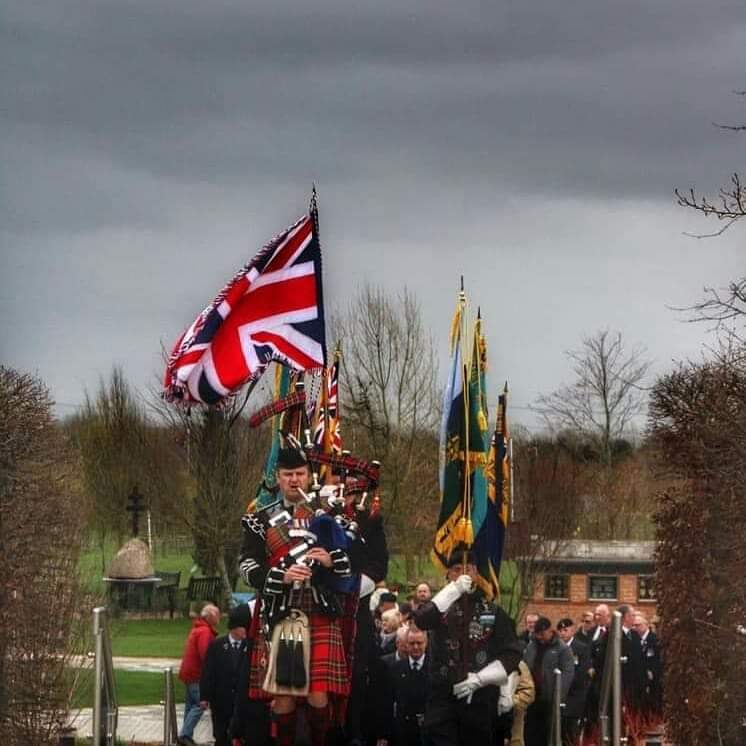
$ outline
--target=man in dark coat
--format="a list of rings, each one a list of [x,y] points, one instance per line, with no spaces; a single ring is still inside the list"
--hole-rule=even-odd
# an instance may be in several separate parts
[[[361,574],[360,595],[355,621],[356,625],[350,695],[347,704],[345,734],[349,744],[359,744],[363,741],[362,722],[372,662],[376,648],[376,631],[372,612],[370,608],[370,598],[376,584],[384,580],[388,571],[389,556],[381,513],[376,504],[373,510],[362,504],[361,495],[345,491],[345,515],[359,525],[358,538],[351,546],[349,552],[353,572]]]
[[[624,603],[616,609],[622,615],[621,624],[621,657],[622,661],[621,672],[623,702],[628,714],[633,718],[638,714],[642,712],[646,681],[646,676],[640,636],[633,628],[635,613],[633,607]],[[607,664],[607,658],[609,642],[609,635],[605,634],[601,640],[594,658],[594,667],[595,671],[594,688],[597,693],[600,689],[600,683],[603,677],[603,671]],[[594,699],[598,703],[598,696]]]
[[[589,610],[582,613],[580,624],[576,630],[575,635],[576,639],[590,647],[596,633],[596,625],[594,619],[594,612]]]
[[[654,715],[660,715],[662,710],[662,663],[658,639],[655,632],[651,630],[647,619],[644,615],[638,612],[635,616],[633,628],[640,637],[646,679],[642,705],[645,712]]]
[[[567,746],[574,746],[579,736],[583,718],[585,713],[587,693],[590,684],[589,673],[591,665],[590,647],[579,640],[576,634],[576,629],[572,619],[564,618],[557,623],[557,631],[560,638],[571,650],[575,667],[572,682],[566,698],[565,705],[562,715],[562,727],[563,743]]]
[[[427,634],[413,626],[408,626],[406,632],[408,653],[394,662],[389,670],[387,693],[387,709],[380,721],[377,742],[378,746],[384,746],[384,742],[398,746],[422,746],[426,741],[423,729],[424,717],[430,686],[430,662],[427,653]]]
[[[485,600],[479,591],[473,592],[476,568],[472,563],[461,564],[462,552],[454,550],[452,563],[448,570],[448,584],[429,601],[416,609],[412,619],[418,628],[429,631],[428,653],[431,667],[431,685],[425,715],[425,732],[432,746],[493,746],[499,687],[507,682],[509,674],[518,669],[521,648],[516,638],[513,622],[501,608]]]
[[[536,612],[527,612],[524,618],[525,626],[523,632],[518,637],[519,642],[521,643],[524,649],[532,639],[534,628],[539,616]]]
[[[560,688],[560,701],[565,702],[572,682],[575,670],[572,653],[569,647],[563,643],[552,627],[550,620],[540,616],[535,625],[533,638],[524,652],[524,659],[531,672],[535,687],[535,700],[526,711],[524,736],[526,746],[546,746],[549,741],[551,729],[551,708],[555,686],[554,670],[558,668],[561,672]]]
[[[634,630],[635,611],[632,606],[624,604],[617,609],[622,615],[622,655],[623,659],[622,672],[622,687],[625,703],[631,708],[638,711],[642,709],[645,689],[647,679],[646,674],[640,635]]]
[[[212,718],[215,746],[228,746],[231,742],[229,728],[237,694],[237,687],[241,662],[248,659],[246,635],[250,619],[249,605],[243,604],[231,610],[228,616],[228,633],[213,640],[208,647],[200,679],[200,699],[209,703]]]

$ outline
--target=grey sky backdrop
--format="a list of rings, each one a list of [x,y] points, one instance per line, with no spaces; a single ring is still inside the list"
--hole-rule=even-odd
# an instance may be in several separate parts
[[[744,272],[743,228],[699,242],[681,234],[718,228],[673,205],[674,186],[714,189],[742,164],[744,136],[715,129],[711,123],[746,121],[746,101],[731,91],[745,88],[746,6],[742,0],[705,3],[693,0],[441,2],[327,0],[266,2],[173,0],[15,2],[1,0],[0,61],[3,70],[0,189],[2,362],[41,374],[66,415],[116,362],[139,388],[160,372],[160,341],[169,344],[241,264],[306,208],[312,180],[319,188],[327,305],[342,306],[364,281],[414,290],[445,361],[446,340],[461,273],[473,305],[481,304],[489,343],[492,400],[507,377],[516,404],[525,405],[568,378],[563,351],[600,326],[621,330],[631,345],[644,345],[661,373],[676,359],[695,357],[710,338],[702,326],[685,324],[667,306],[694,303],[705,285],[721,286]],[[532,424],[531,414],[519,408],[514,417]]]

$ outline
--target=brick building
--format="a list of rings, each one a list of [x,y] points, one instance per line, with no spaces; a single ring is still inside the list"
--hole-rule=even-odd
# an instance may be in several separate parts
[[[562,543],[543,564],[546,571],[537,577],[533,593],[527,601],[526,611],[544,615],[555,623],[561,618],[569,617],[577,622],[583,612],[605,602],[612,608],[624,603],[635,606],[650,619],[657,614],[655,593],[653,556],[655,541],[587,541],[573,540]]]

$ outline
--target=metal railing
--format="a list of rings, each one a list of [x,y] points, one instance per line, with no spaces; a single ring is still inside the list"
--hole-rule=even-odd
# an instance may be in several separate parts
[[[554,685],[552,698],[551,719],[551,729],[549,742],[550,746],[562,746],[562,709],[566,705],[561,701],[562,687],[562,672],[558,667],[553,670]]]
[[[118,715],[118,708],[110,639],[106,607],[95,607],[93,611],[94,657],[94,697],[92,725],[93,739],[95,745],[115,746]]]
[[[613,611],[612,622],[606,641],[607,646],[601,683],[599,707],[599,721],[601,732],[601,746],[621,746],[626,743],[628,739],[622,737],[622,664],[627,660],[622,657],[622,627],[621,622],[622,616],[620,612]]]
[[[173,669],[169,666],[164,672],[164,699],[161,703],[164,707],[164,722],[163,741],[164,746],[178,746],[178,735],[173,676]]]

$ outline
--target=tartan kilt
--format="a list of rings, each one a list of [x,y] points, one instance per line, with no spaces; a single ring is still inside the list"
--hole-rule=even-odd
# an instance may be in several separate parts
[[[350,690],[350,677],[340,621],[317,613],[307,608],[310,594],[304,593],[302,602],[298,606],[308,614],[311,631],[310,638],[311,648],[310,653],[309,692],[325,692],[338,695],[347,696]],[[262,689],[267,670],[269,656],[268,643],[263,631],[258,629],[252,652],[249,693],[249,698],[270,699],[274,696]]]

